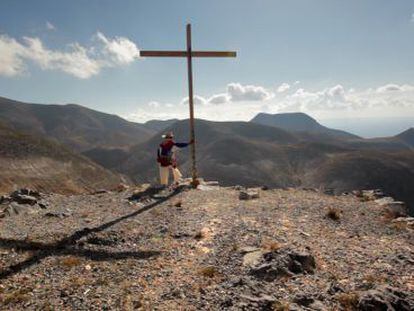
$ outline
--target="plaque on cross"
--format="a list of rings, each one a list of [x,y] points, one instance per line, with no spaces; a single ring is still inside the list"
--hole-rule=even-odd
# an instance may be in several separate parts
[[[194,116],[194,108],[193,85],[192,62],[192,57],[236,57],[236,51],[193,51],[191,41],[191,24],[187,24],[186,29],[186,35],[187,49],[183,51],[167,51],[145,50],[140,50],[140,56],[145,57],[184,57],[187,59],[188,75],[189,104],[190,122],[190,139],[195,142]],[[192,174],[192,184],[195,188],[198,185],[196,163],[195,143],[191,145]]]

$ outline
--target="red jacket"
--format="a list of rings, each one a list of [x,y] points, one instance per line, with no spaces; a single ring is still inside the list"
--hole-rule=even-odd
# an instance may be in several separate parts
[[[177,143],[172,140],[166,140],[160,144],[158,149],[157,152],[157,162],[161,164],[160,165],[164,167],[172,165],[174,167],[178,166],[177,165],[176,157],[174,155],[171,149],[175,146],[179,148],[187,147],[190,143]]]

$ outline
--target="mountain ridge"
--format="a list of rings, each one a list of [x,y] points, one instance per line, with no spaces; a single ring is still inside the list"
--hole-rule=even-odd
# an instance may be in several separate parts
[[[50,105],[24,103],[0,97],[0,121],[17,130],[31,132],[46,135],[50,138],[60,141],[78,151],[83,151],[97,147],[126,147],[143,141],[150,137],[155,132],[140,124],[127,121],[116,115],[111,115],[91,109],[75,104],[58,105],[54,104]]]

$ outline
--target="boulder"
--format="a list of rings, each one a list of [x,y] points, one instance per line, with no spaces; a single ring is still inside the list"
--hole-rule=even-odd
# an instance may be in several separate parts
[[[239,199],[242,200],[249,200],[259,198],[260,196],[259,192],[256,190],[251,189],[247,190],[241,190],[239,194]]]
[[[276,302],[276,298],[272,296],[263,294],[260,296],[255,296],[245,295],[241,294],[239,297],[244,301],[239,303],[238,308],[238,309],[245,310],[275,310],[274,306]]]
[[[403,202],[399,201],[394,201],[386,204],[385,207],[386,211],[391,215],[396,218],[400,217],[404,217],[408,216],[408,209],[407,205]]]
[[[385,197],[375,200],[375,204],[376,203],[382,206],[387,205],[389,203],[395,202],[393,201],[395,200],[391,197]]]
[[[19,204],[23,204],[34,205],[38,202],[37,201],[36,197],[28,195],[20,194],[13,196],[13,201],[18,203]]]
[[[41,195],[38,191],[27,188],[23,188],[12,192],[10,196],[13,198],[16,196],[22,195],[26,195],[31,196],[36,198],[40,198],[41,196]]]
[[[406,311],[413,310],[414,307],[413,302],[413,293],[406,292],[389,286],[382,286],[377,288],[363,292],[360,296],[358,303],[358,310],[365,311],[390,310]]]
[[[287,248],[283,248],[264,253],[262,256],[261,261],[250,269],[249,273],[259,279],[267,281],[272,281],[283,276],[291,276],[295,274],[313,273],[316,267],[315,259],[312,255],[306,252],[300,252]]]

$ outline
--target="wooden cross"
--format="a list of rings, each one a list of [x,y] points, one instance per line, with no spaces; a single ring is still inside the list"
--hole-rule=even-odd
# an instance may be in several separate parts
[[[191,38],[191,24],[187,24],[186,31],[187,51],[156,51],[152,50],[140,51],[140,56],[145,57],[183,57],[187,58],[188,74],[189,101],[190,123],[190,138],[193,142],[195,140],[194,119],[194,108],[193,85],[192,62],[192,57],[236,57],[236,52],[232,51],[192,51]],[[198,185],[196,163],[195,148],[195,142],[191,146],[192,172],[192,184],[195,188]]]

